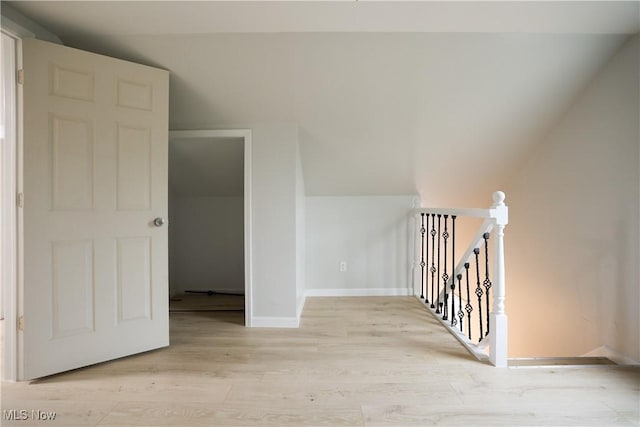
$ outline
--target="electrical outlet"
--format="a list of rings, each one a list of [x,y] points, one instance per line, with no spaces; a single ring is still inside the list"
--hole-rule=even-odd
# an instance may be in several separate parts
[[[347,262],[345,261],[341,261],[339,267],[340,272],[346,272],[347,270]]]

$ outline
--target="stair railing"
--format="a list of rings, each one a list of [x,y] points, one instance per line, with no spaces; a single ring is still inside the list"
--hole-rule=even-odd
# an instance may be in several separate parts
[[[416,295],[471,353],[481,360],[489,360],[495,367],[506,367],[508,354],[507,339],[508,324],[505,309],[504,227],[508,224],[508,209],[504,202],[505,193],[498,191],[493,194],[493,203],[489,209],[421,208],[413,209],[419,226],[415,241],[415,254],[420,258],[414,263],[416,276]],[[456,220],[463,217],[484,218],[483,222],[461,256],[456,260]]]

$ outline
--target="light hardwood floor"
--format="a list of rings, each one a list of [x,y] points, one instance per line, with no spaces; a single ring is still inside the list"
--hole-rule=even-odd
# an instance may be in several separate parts
[[[241,312],[171,313],[171,347],[27,383],[2,384],[2,409],[31,409],[57,412],[57,420],[39,423],[51,426],[421,426],[433,425],[458,426],[597,426],[638,425],[640,421],[640,369],[608,366],[495,369],[472,358],[413,297],[374,297],[366,298],[308,298],[300,329],[245,329]],[[29,425],[33,422],[5,422],[1,425]]]

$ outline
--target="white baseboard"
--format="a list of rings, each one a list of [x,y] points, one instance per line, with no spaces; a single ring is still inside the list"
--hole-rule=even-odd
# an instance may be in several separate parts
[[[616,351],[605,345],[604,345],[580,356],[582,357],[605,357],[619,365],[640,365],[640,361],[635,360],[620,353]]]
[[[255,316],[252,318],[251,325],[252,327],[263,328],[299,328],[299,317],[271,317]]]
[[[307,289],[305,295],[307,297],[330,297],[353,296],[408,296],[413,295],[413,290],[409,288],[333,288],[329,289]]]
[[[296,316],[298,320],[298,323],[301,316],[306,301],[306,297],[307,295],[306,294],[297,299],[297,305]]]

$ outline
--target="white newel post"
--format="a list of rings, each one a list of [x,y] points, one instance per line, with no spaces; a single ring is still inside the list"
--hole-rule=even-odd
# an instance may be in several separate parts
[[[505,271],[504,248],[504,228],[508,221],[508,209],[504,202],[505,195],[502,191],[498,191],[493,194],[494,203],[491,208],[492,215],[495,219],[495,225],[493,231],[493,251],[494,267],[493,272],[494,276],[493,285],[493,309],[490,318],[490,352],[489,357],[492,364],[497,367],[507,367],[508,351],[508,326],[507,317],[505,311]]]

